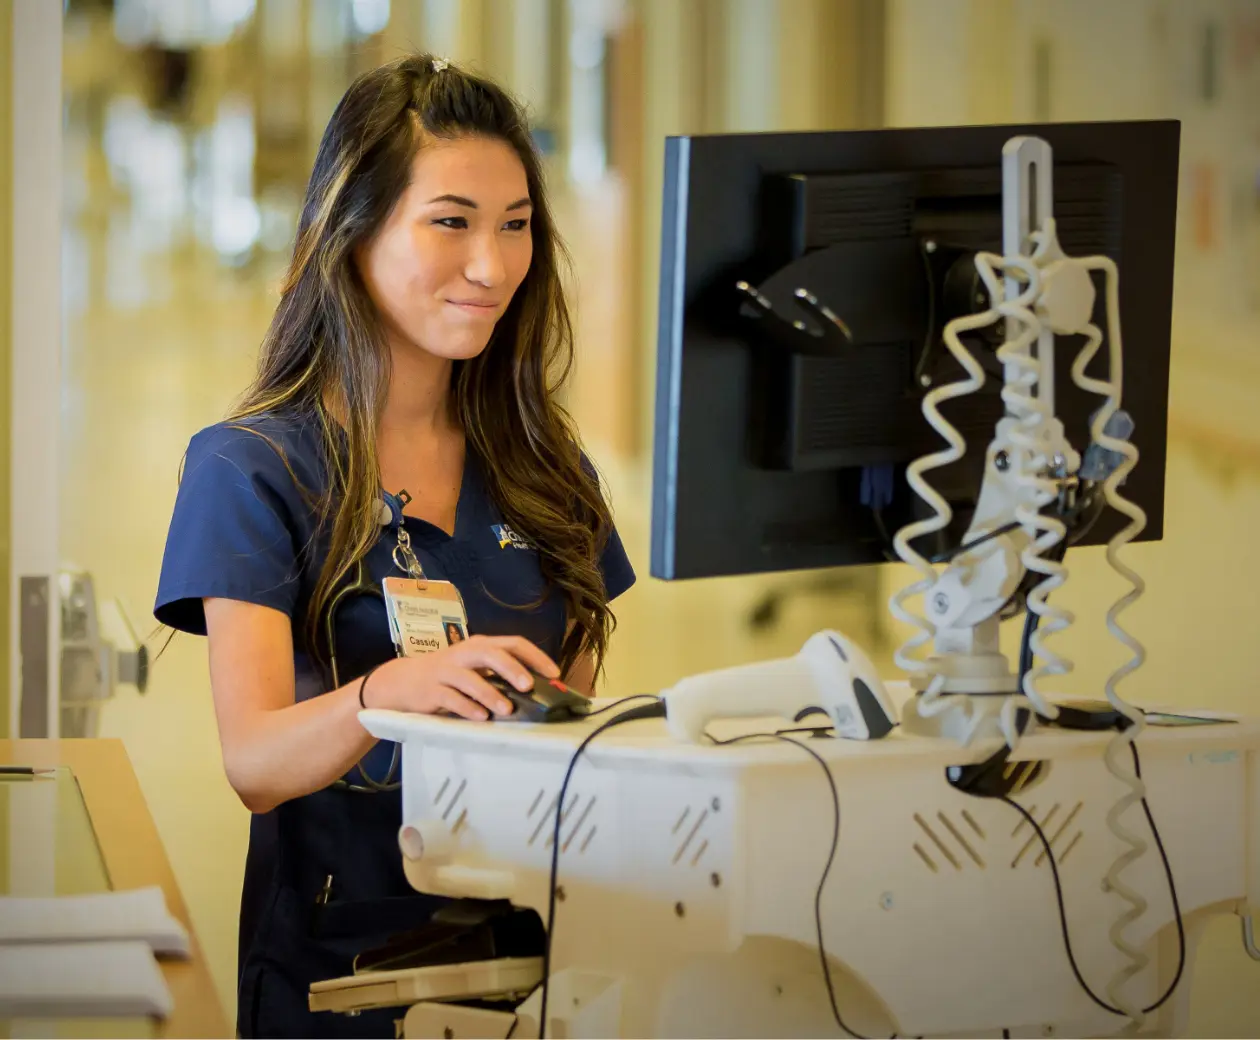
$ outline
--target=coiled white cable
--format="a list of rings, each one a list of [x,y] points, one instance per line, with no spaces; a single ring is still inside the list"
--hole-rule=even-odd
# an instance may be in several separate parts
[[[1030,644],[1034,661],[1041,661],[1023,676],[1020,692],[1041,716],[1052,719],[1057,716],[1057,709],[1038,688],[1042,675],[1069,673],[1073,665],[1066,657],[1051,650],[1044,640],[1072,625],[1072,613],[1048,602],[1049,593],[1066,583],[1067,568],[1048,554],[1068,535],[1065,523],[1056,517],[1041,512],[1060,492],[1053,472],[1059,465],[1054,456],[1059,446],[1052,438],[1051,424],[1053,416],[1044,394],[1033,395],[1041,373],[1041,362],[1026,349],[1041,336],[1042,322],[1030,307],[1041,294],[1040,266],[1049,254],[1058,252],[1054,221],[1048,217],[1042,230],[1030,236],[1036,246],[1031,263],[1008,264],[1009,269],[1024,272],[1034,292],[1004,303],[999,308],[1008,322],[1015,321],[1023,328],[1019,336],[1007,340],[996,354],[999,361],[1020,371],[1016,378],[1006,380],[1001,393],[1009,414],[1017,421],[1009,437],[1013,447],[1012,472],[1016,484],[1030,492],[1021,497],[1014,514],[1033,539],[1021,554],[1021,562],[1027,571],[1045,576],[1026,597],[1026,609],[1039,617]],[[1003,727],[1008,745],[1014,748],[1015,712],[1025,706],[1021,698],[1010,698],[1003,708]],[[1028,275],[1036,270],[1037,279]]]
[[[1073,380],[1078,387],[1106,398],[1091,425],[1091,438],[1101,449],[1120,455],[1123,461],[1104,479],[1103,492],[1106,503],[1129,519],[1129,523],[1109,541],[1105,556],[1111,568],[1128,582],[1130,589],[1115,601],[1106,614],[1107,627],[1114,637],[1131,651],[1132,656],[1109,676],[1105,685],[1107,699],[1131,724],[1110,740],[1103,758],[1110,773],[1130,789],[1107,813],[1108,828],[1127,848],[1106,873],[1105,884],[1129,905],[1109,930],[1112,943],[1129,961],[1117,970],[1106,989],[1111,1002],[1129,1017],[1134,1032],[1142,1027],[1145,1017],[1142,1006],[1123,994],[1124,983],[1148,967],[1149,957],[1125,938],[1125,929],[1143,915],[1148,904],[1141,894],[1123,881],[1123,872],[1144,855],[1148,847],[1141,835],[1123,826],[1123,815],[1145,798],[1145,785],[1135,771],[1129,745],[1136,741],[1146,726],[1144,714],[1124,701],[1116,690],[1117,684],[1140,667],[1146,658],[1143,645],[1120,625],[1117,617],[1145,592],[1144,579],[1119,558],[1119,551],[1142,531],[1146,523],[1145,511],[1119,493],[1119,487],[1137,464],[1139,454],[1135,446],[1106,432],[1109,421],[1120,408],[1123,358],[1119,317],[1118,268],[1109,257],[1091,257],[1076,261],[1087,269],[1105,272],[1109,351],[1108,380],[1091,379],[1084,372],[1101,344],[1101,331],[1092,324],[1085,330],[1089,339],[1072,366]]]
[[[984,371],[960,339],[960,334],[1003,321],[1019,325],[1019,335],[1009,337],[996,356],[1021,372],[1014,380],[1007,379],[1002,391],[1003,401],[1016,419],[1019,431],[1012,438],[1011,462],[1023,481],[1042,486],[1037,473],[1045,468],[1042,432],[1048,413],[1043,404],[1028,392],[1036,385],[1040,369],[1027,350],[1041,333],[1041,322],[1031,307],[1040,293],[1040,278],[1035,262],[1024,257],[1004,258],[981,252],[975,256],[975,266],[994,304],[986,311],[952,320],[943,331],[943,341],[968,375],[966,379],[939,387],[924,397],[924,418],[949,446],[942,451],[918,459],[907,469],[908,484],[935,511],[933,516],[902,528],[892,540],[898,557],[918,570],[921,580],[895,593],[889,603],[894,616],[919,630],[895,652],[897,666],[922,678],[932,671],[931,663],[911,654],[935,636],[935,628],[926,618],[909,611],[904,601],[930,591],[937,579],[936,568],[909,545],[912,540],[944,529],[953,517],[948,503],[924,478],[926,472],[962,459],[967,445],[962,435],[940,414],[940,404],[979,390],[984,384]],[[1000,725],[1005,741],[1013,748],[1018,740],[1017,711],[1031,707],[1050,718],[1056,710],[1039,695],[1034,682],[1028,695],[1008,697],[1001,710]],[[918,711],[924,717],[933,717],[956,704],[940,696],[946,677],[936,670],[919,696]],[[1023,276],[1026,286],[1014,299],[1006,300],[995,267],[1005,275],[1016,273]],[[1053,560],[1028,564],[1041,549],[1036,539],[1023,555],[1025,567],[1052,575]],[[963,744],[969,743],[980,713],[971,711]],[[1055,520],[1038,524],[1063,537],[1066,529]],[[1058,489],[1050,482],[1049,501]],[[1029,524],[1027,517],[1016,513],[1022,524]],[[1044,544],[1053,545],[1058,539],[1044,538]]]
[[[1039,397],[1029,405],[1039,413],[1036,431],[1041,437],[1028,471],[1021,474],[1024,483],[1032,489],[1034,506],[1022,505],[1016,509],[1016,517],[1026,527],[1039,532],[1020,558],[1026,570],[1045,576],[1026,596],[1025,608],[1039,619],[1029,639],[1032,665],[1023,677],[1021,690],[1036,706],[1042,716],[1054,719],[1058,710],[1039,689],[1040,680],[1046,675],[1067,675],[1073,668],[1071,660],[1046,645],[1049,638],[1066,630],[1074,622],[1074,615],[1059,605],[1048,602],[1050,594],[1067,582],[1068,568],[1051,553],[1067,536],[1066,524],[1060,518],[1041,512],[1060,492],[1055,478],[1064,459],[1055,457],[1053,444],[1047,438],[1047,425],[1053,417],[1044,399]],[[1060,254],[1054,218],[1047,218],[1042,231],[1033,233],[1031,237],[1035,244],[1034,261],[1040,265],[1049,254]]]
[[[945,402],[971,394],[981,389],[986,381],[983,368],[961,341],[958,334],[993,324],[999,317],[998,311],[992,307],[985,312],[956,319],[946,326],[942,337],[946,346],[965,371],[967,378],[937,387],[924,397],[922,411],[927,423],[948,443],[945,449],[916,459],[907,469],[907,481],[916,494],[933,509],[935,515],[902,527],[893,538],[894,551],[900,559],[918,571],[921,579],[895,592],[890,600],[890,612],[899,620],[918,629],[895,652],[894,659],[899,668],[921,679],[931,675],[919,698],[919,712],[926,717],[936,716],[953,705],[940,695],[946,679],[945,674],[934,670],[931,662],[913,654],[934,638],[935,626],[924,617],[911,611],[905,604],[908,599],[926,594],[938,580],[935,566],[913,548],[910,541],[946,528],[952,520],[952,510],[948,503],[923,477],[926,472],[958,461],[965,456],[966,441],[955,427],[944,418],[939,409]],[[979,254],[976,259],[977,269],[1000,260],[991,254]],[[997,286],[989,265],[989,279]],[[990,299],[1000,299],[1000,292]]]
[[[1040,516],[1039,510],[1057,495],[1057,485],[1045,476],[1049,464],[1046,440],[1050,411],[1042,396],[1034,394],[1041,374],[1041,363],[1030,354],[1029,347],[1040,338],[1043,324],[1033,308],[1042,291],[1038,264],[1045,250],[1041,249],[1029,260],[1022,257],[1005,258],[1002,262],[1004,276],[1021,276],[1027,280],[1027,289],[1012,300],[1004,299],[990,265],[977,263],[978,269],[992,297],[1001,300],[996,309],[1004,319],[1007,336],[996,356],[1008,373],[1014,371],[1005,381],[1000,394],[1010,416],[1016,421],[1008,439],[1009,472],[1017,486],[1031,490],[1032,508],[1025,503],[1016,507],[1015,517],[1033,538],[1020,556],[1026,570],[1049,575],[1033,592],[1040,592],[1043,608],[1048,591],[1065,580],[1062,566],[1053,560],[1042,559],[1040,555],[1066,535],[1066,526],[1053,518]],[[1053,718],[1058,710],[1040,694],[1036,684],[1026,676],[1018,694],[1005,698],[998,721],[1005,742],[1013,751],[1021,735],[1017,717],[1021,710],[1032,709],[1044,717]],[[1063,668],[1061,658],[1053,663]],[[1030,593],[1029,606],[1035,601]]]

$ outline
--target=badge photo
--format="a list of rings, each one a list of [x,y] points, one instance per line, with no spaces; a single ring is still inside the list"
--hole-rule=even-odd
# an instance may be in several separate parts
[[[460,593],[451,582],[397,577],[386,577],[382,583],[389,621],[391,637],[400,656],[416,656],[437,651],[467,638],[466,614]]]

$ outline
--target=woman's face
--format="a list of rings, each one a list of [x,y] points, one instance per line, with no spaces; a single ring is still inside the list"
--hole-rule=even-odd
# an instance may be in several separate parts
[[[449,140],[429,139],[413,160],[410,184],[378,233],[361,252],[357,260],[369,294],[382,315],[392,338],[443,358],[466,359],[479,355],[528,271],[532,258],[531,207],[525,168],[512,147],[501,140],[469,136]]]

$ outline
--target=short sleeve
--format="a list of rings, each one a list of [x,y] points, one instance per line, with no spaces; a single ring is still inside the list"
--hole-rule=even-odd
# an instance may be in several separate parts
[[[626,592],[636,582],[636,576],[617,530],[613,527],[601,558],[601,569],[603,573],[607,597],[610,602]]]
[[[636,582],[636,576],[618,532],[614,524],[611,529],[601,557],[600,564],[604,579],[607,598],[610,602],[626,592]],[[586,453],[582,451],[580,462],[583,468],[602,485],[600,475],[593,462]]]
[[[199,636],[207,633],[202,598],[227,598],[271,607],[293,616],[297,602],[300,578],[294,516],[298,495],[294,479],[272,443],[250,430],[217,426],[197,434],[190,443],[167,538],[154,613],[159,623]]]

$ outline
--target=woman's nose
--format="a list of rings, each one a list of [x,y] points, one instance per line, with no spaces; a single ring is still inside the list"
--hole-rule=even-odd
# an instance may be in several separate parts
[[[500,247],[495,234],[474,236],[471,252],[465,270],[465,275],[468,280],[488,287],[495,287],[505,280],[505,270]]]

